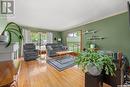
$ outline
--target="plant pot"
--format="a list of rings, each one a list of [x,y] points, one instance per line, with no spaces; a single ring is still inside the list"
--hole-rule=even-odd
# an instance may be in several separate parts
[[[7,36],[3,35],[0,35],[0,42],[7,42]]]
[[[102,70],[103,69],[99,69],[94,65],[88,65],[87,68],[87,72],[94,76],[97,76],[101,74]]]

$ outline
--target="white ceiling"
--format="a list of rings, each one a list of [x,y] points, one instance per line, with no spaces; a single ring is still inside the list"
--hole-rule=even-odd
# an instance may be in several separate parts
[[[13,21],[17,23],[25,26],[29,26],[39,28],[53,30],[57,31],[61,31],[69,29],[80,25],[87,24],[87,23],[92,21],[101,19],[105,17],[119,13],[127,10],[127,4],[125,0],[15,0],[15,15],[11,17],[7,17],[9,21]]]

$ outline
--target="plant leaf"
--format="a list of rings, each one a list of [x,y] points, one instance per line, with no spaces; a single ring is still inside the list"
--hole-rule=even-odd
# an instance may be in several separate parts
[[[9,33],[8,31],[9,37],[8,42],[6,46],[7,48],[11,43],[12,39],[11,36],[12,36],[10,31]]]

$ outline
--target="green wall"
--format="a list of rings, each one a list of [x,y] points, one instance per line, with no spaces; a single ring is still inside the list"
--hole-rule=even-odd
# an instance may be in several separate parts
[[[7,23],[7,20],[5,16],[2,16],[0,13],[0,34],[1,34],[5,27]]]
[[[116,50],[114,51],[120,50],[126,55],[130,63],[130,31],[128,19],[128,13],[123,13],[115,16],[114,16],[101,20],[91,23],[75,28],[73,28],[73,29],[62,32],[62,37],[66,37],[66,36],[68,32],[73,32],[78,30],[82,30],[84,34],[85,29],[86,30],[97,30],[97,33],[94,35],[100,36],[106,38],[102,40],[98,40],[94,42],[102,49],[105,50]],[[86,46],[87,39],[85,38],[89,38],[89,36],[91,35],[83,34],[83,47],[85,47],[86,49],[87,45]],[[66,39],[63,38],[63,42],[66,43]]]

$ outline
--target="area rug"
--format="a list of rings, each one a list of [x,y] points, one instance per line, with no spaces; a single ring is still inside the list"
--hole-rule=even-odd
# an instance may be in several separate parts
[[[56,59],[52,59],[47,61],[48,63],[49,64],[59,71],[62,71],[71,67],[75,65],[74,62],[74,58],[70,56],[65,56],[64,58],[58,59],[60,58]]]

